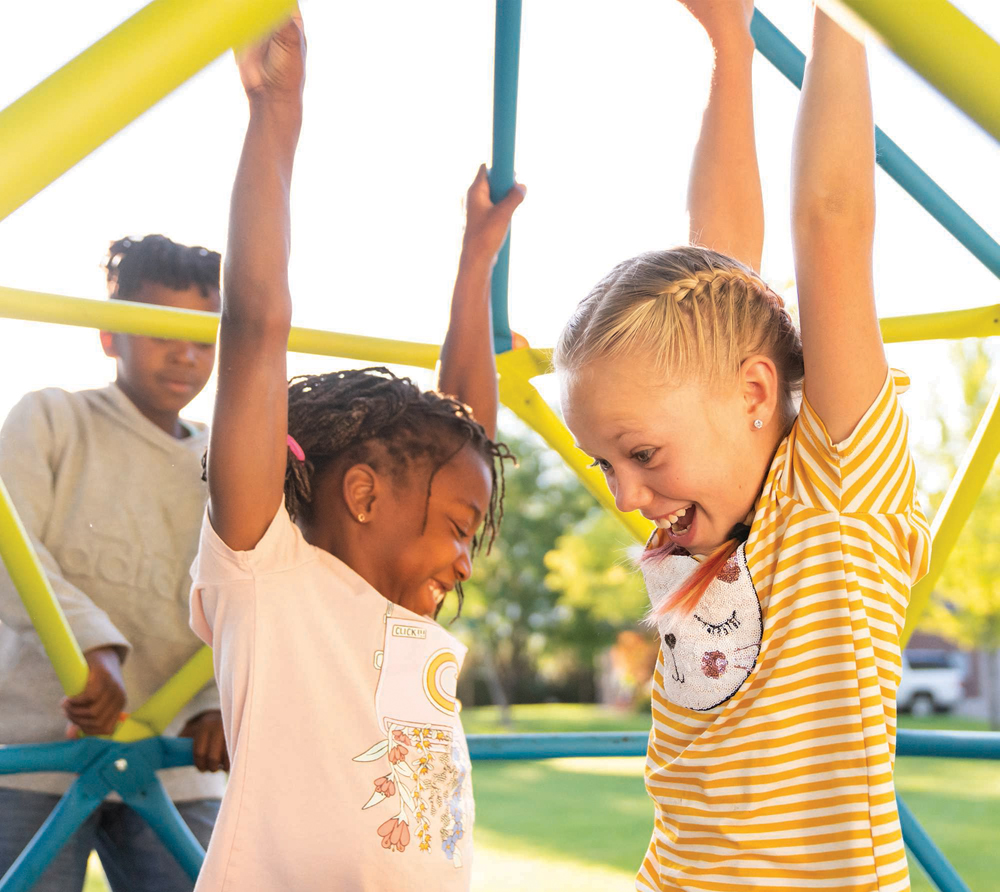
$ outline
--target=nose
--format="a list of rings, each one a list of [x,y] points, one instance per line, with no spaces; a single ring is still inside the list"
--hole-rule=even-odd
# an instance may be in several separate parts
[[[636,476],[630,473],[618,473],[615,478],[615,485],[613,492],[617,509],[625,514],[640,509],[650,502],[650,491]]]
[[[174,360],[185,365],[193,366],[196,362],[198,348],[197,344],[191,341],[183,341],[179,340],[174,342],[174,349],[172,352]]]
[[[472,570],[472,562],[469,547],[464,546],[460,555],[453,566],[457,581],[464,582],[470,578]]]

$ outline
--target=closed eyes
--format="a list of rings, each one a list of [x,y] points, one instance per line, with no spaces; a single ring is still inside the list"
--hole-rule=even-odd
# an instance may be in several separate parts
[[[710,635],[727,636],[731,633],[739,629],[741,624],[736,615],[735,609],[729,618],[721,623],[713,624],[706,621],[696,614],[694,614],[694,618],[699,621]]]

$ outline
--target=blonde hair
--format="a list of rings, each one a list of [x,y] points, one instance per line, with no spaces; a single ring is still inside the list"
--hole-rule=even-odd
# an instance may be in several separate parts
[[[694,379],[711,384],[735,380],[746,357],[762,353],[775,363],[781,395],[779,406],[786,426],[795,418],[795,395],[801,388],[804,371],[800,336],[781,299],[752,269],[732,258],[706,248],[687,246],[664,251],[647,252],[617,265],[579,305],[561,333],[552,360],[557,371],[574,372],[596,360],[628,356],[646,356],[655,370],[674,379]],[[657,609],[658,615],[677,607],[692,611],[710,582],[742,541],[735,535],[709,556],[683,586]]]

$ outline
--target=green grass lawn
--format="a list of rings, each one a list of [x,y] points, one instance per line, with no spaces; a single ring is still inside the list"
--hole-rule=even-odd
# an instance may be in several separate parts
[[[594,758],[525,762],[480,762],[474,766],[476,805],[476,853],[473,888],[477,892],[510,892],[527,889],[576,889],[591,892],[631,889],[634,873],[645,851],[652,828],[652,807],[643,789],[642,758]],[[974,892],[996,890],[1000,864],[997,830],[1000,825],[1000,763],[954,760],[904,758],[897,761],[896,788]],[[614,730],[646,730],[649,716],[574,704],[514,706],[512,732]],[[494,708],[465,709],[463,719],[467,733],[498,733],[504,731]],[[925,720],[901,719],[902,726],[939,729],[983,730],[982,723],[938,715]],[[913,892],[930,892],[933,888],[911,859]],[[97,868],[90,877],[85,892],[101,892],[106,888]]]

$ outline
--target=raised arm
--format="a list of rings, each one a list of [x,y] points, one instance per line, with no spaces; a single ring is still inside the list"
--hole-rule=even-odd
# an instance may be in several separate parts
[[[736,258],[756,270],[760,268],[764,231],[763,205],[755,142],[751,76],[754,44],[750,31],[753,0],[680,0],[704,28],[711,42],[714,58],[710,92],[692,162],[688,189],[689,241]]]
[[[210,441],[208,471],[211,522],[218,535],[234,550],[251,550],[261,538],[282,501],[286,462],[287,410],[286,354],[291,312],[287,273],[290,245],[289,196],[293,159],[301,124],[305,42],[300,19],[294,19],[240,59],[240,74],[250,102],[250,119],[232,195],[219,342],[218,390]]]
[[[525,188],[517,183],[495,206],[490,199],[486,165],[480,167],[467,195],[467,219],[461,256],[452,299],[448,330],[442,347],[438,384],[440,391],[454,396],[471,407],[475,417],[491,438],[495,437],[498,397],[490,299],[490,282],[493,265],[505,239],[514,210],[524,198]]]
[[[815,9],[812,50],[806,68],[794,139],[792,185],[792,229],[805,369],[805,393],[835,443],[849,436],[884,384],[887,368],[875,308],[872,272],[872,254],[875,215],[874,182],[875,157],[873,120],[865,48],[818,8]]]

